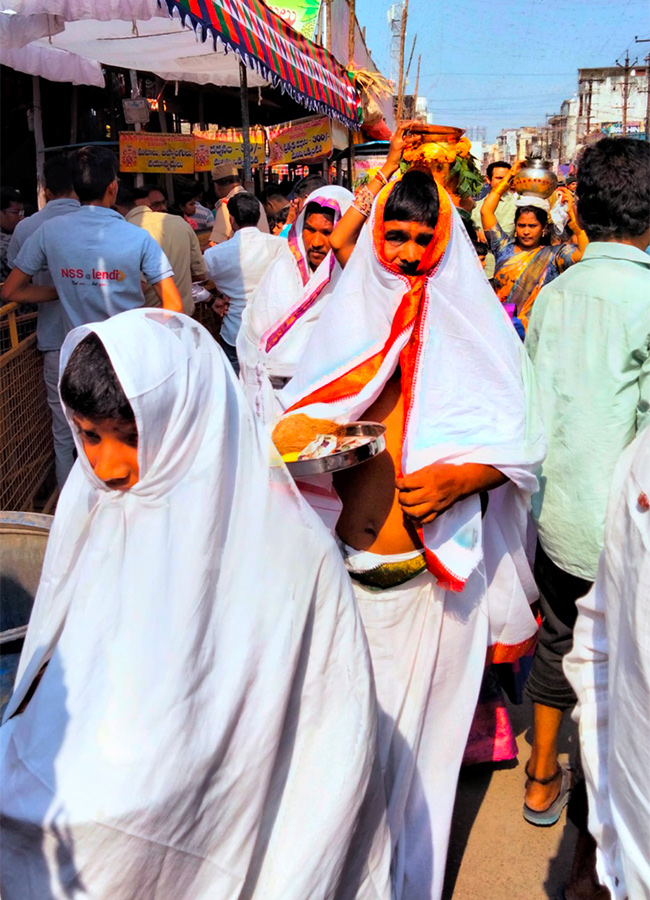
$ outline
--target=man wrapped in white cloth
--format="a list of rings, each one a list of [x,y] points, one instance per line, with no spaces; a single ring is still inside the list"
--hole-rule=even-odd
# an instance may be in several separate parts
[[[581,755],[588,795],[589,828],[597,843],[597,870],[600,882],[608,888],[614,900],[650,900],[650,788],[648,780],[650,760],[650,428],[646,430],[623,452],[613,481],[606,522],[605,541],[594,586],[588,594],[577,601],[578,611],[573,648],[564,661],[564,670],[579,699],[573,715],[579,723]]]
[[[342,270],[330,249],[329,238],[340,217],[348,210],[354,195],[340,186],[327,186],[316,189],[307,197],[302,210],[290,232],[287,243],[289,252],[281,254],[269,268],[255,296],[244,312],[237,347],[245,393],[259,417],[266,423],[274,421],[281,412],[276,400],[274,390],[283,387],[293,375],[313,328],[335,288]]]
[[[368,462],[335,475],[334,483],[344,506],[336,527],[370,645],[380,710],[380,749],[393,847],[394,890],[397,900],[437,900],[441,895],[456,784],[487,657],[499,661],[515,660],[530,647],[537,627],[529,603],[537,597],[526,552],[528,504],[545,445],[533,399],[531,364],[484,276],[463,225],[448,196],[427,173],[416,171],[384,187],[370,210],[372,191],[379,193],[379,180],[361,193],[332,236],[332,245],[347,265],[312,334],[295,376],[279,395],[288,416],[299,413],[343,423],[363,419],[384,422],[388,450]],[[395,171],[387,163],[380,179],[385,182]]]
[[[184,315],[141,309],[72,331],[61,350],[61,394],[80,454],[60,498],[13,694],[1,727],[2,900],[57,900],[73,896],[105,900],[352,900],[390,900],[384,798],[377,772],[375,698],[366,643],[345,572],[332,541],[297,492],[254,417],[221,350],[202,327]]]

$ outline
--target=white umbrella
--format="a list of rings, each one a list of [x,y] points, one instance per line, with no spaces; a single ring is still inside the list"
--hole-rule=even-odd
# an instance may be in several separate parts
[[[48,0],[0,0],[0,46],[5,64],[19,71],[57,81],[104,86],[100,64],[152,72],[165,80],[181,80],[196,83],[238,87],[240,83],[238,59],[234,53],[214,52],[212,41],[202,43],[191,28],[183,28],[178,19],[172,20],[166,10],[160,9],[156,0]],[[269,82],[254,71],[249,76],[250,86],[265,86]]]

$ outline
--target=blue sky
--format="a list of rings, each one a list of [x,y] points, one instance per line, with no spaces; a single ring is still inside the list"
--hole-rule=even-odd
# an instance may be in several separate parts
[[[502,128],[544,124],[546,114],[558,113],[561,103],[577,90],[577,68],[610,66],[629,49],[632,60],[637,55],[641,62],[650,50],[650,44],[635,44],[634,37],[650,37],[650,9],[647,0],[496,0],[456,0],[443,4],[425,0],[409,0],[406,52],[407,59],[414,35],[417,40],[409,81],[414,90],[418,53],[422,54],[419,94],[427,97],[434,122],[465,127],[486,126],[488,140],[492,140]],[[356,0],[357,19],[366,29],[366,40],[376,65],[389,77],[390,73],[390,35],[387,20],[388,0]]]

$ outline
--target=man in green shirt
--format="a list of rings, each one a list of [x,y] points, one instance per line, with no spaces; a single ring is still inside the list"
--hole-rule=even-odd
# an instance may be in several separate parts
[[[509,190],[504,193],[499,201],[495,214],[498,223],[505,233],[512,237],[515,229],[515,215],[516,211],[515,194]],[[495,161],[487,167],[487,181],[491,191],[510,173],[510,165],[504,161]],[[480,236],[481,242],[486,242],[481,217],[481,210],[485,197],[476,204],[471,215],[472,222]],[[494,255],[488,252],[484,266],[485,273],[489,280],[493,277],[495,265]]]
[[[538,646],[527,690],[534,704],[534,732],[523,816],[533,824],[548,825],[557,821],[570,791],[570,777],[557,763],[557,737],[564,710],[572,708],[576,698],[562,671],[563,655],[571,649],[577,599],[586,593],[595,577],[604,538],[605,515],[611,479],[620,453],[650,421],[650,257],[644,252],[650,242],[650,144],[628,138],[606,138],[584,150],[578,169],[577,214],[590,240],[581,262],[540,291],[531,317],[526,344],[537,374],[548,440],[548,454],[542,468],[539,492],[532,501],[539,537],[535,565],[543,617]]]

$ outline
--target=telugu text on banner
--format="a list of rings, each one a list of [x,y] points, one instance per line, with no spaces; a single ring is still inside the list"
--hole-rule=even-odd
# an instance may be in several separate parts
[[[332,143],[329,120],[325,117],[311,117],[299,120],[268,128],[268,132],[270,147],[270,166],[285,165],[322,158],[331,154],[332,148]]]
[[[242,131],[234,129],[207,132],[195,132],[193,136],[195,142],[194,147],[194,167],[196,172],[209,171],[215,166],[229,163],[240,168],[244,166]],[[265,134],[263,129],[250,128],[251,162],[253,166],[262,166],[265,161]]]
[[[119,139],[120,171],[136,173],[157,173],[194,174],[194,139],[191,135],[163,134],[144,132],[120,132]]]

